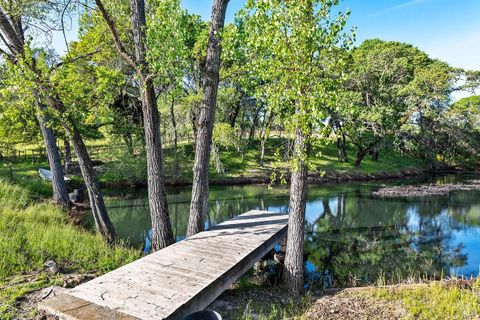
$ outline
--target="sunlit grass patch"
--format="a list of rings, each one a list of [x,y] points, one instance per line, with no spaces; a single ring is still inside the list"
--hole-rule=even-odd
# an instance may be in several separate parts
[[[38,202],[31,197],[31,193],[22,187],[0,180],[0,307],[0,319],[7,318],[15,318],[16,300],[27,293],[56,283],[57,276],[64,274],[93,272],[99,274],[116,268],[140,257],[141,253],[136,250],[129,249],[119,244],[113,247],[107,245],[100,235],[84,230],[70,222],[66,211],[50,203]],[[59,274],[46,277],[41,276],[44,271],[44,262],[52,260],[59,266]],[[34,274],[35,281],[19,282],[19,277],[29,277]]]
[[[480,297],[478,287],[479,282],[477,281],[473,288],[466,288],[446,282],[433,282],[429,284],[422,284],[410,286],[402,286],[387,288],[380,288],[374,289],[373,294],[376,298],[402,302],[408,314],[407,319],[477,319],[480,315]]]

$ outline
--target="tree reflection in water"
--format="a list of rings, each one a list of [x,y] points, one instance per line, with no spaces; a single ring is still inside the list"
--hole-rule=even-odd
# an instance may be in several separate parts
[[[310,187],[307,208],[306,237],[306,251],[307,269],[311,271],[308,278],[314,281],[326,279],[325,285],[341,286],[362,285],[375,282],[380,279],[395,282],[412,276],[434,278],[457,272],[466,274],[477,273],[480,262],[480,191],[455,192],[448,196],[419,199],[382,199],[371,196],[370,191],[378,188],[383,184],[376,182],[327,185]],[[245,186],[211,186],[207,227],[220,223],[248,210],[255,209],[286,212],[288,203],[288,189],[284,187],[270,189],[264,185],[249,185]],[[143,190],[106,190],[106,200],[111,218],[116,228],[119,237],[134,246],[143,246],[150,225],[146,194]],[[190,187],[169,189],[168,195],[172,225],[177,240],[183,239],[188,220]],[[450,177],[424,179],[419,181],[396,181],[387,184],[426,182],[444,183],[461,181],[468,178]]]

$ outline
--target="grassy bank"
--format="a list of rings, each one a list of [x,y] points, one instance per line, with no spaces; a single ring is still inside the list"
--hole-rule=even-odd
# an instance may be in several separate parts
[[[259,141],[255,141],[251,146],[247,146],[240,152],[234,148],[221,148],[218,157],[224,171],[220,173],[216,171],[213,159],[210,170],[211,182],[215,184],[270,182],[271,172],[276,171],[278,179],[284,170],[286,162],[283,158],[286,146],[286,140],[276,137],[267,140],[264,162],[262,166],[260,159],[260,148]],[[413,168],[420,171],[426,168],[423,161],[402,155],[392,150],[381,151],[379,161],[373,161],[370,157],[366,157],[359,168],[355,167],[353,163],[356,151],[351,145],[348,149],[349,162],[337,162],[337,150],[335,144],[330,144],[313,149],[311,159],[315,170],[311,170],[312,177],[324,177],[333,180],[345,180],[369,178],[377,174],[398,174],[402,171]],[[146,160],[140,151],[135,155],[128,154],[125,147],[121,144],[114,144],[104,141],[94,141],[89,144],[92,159],[101,161],[99,180],[104,185],[145,185],[147,176],[146,169]],[[51,187],[49,183],[41,180],[38,175],[38,168],[48,168],[48,164],[45,159],[41,161],[33,163],[29,160],[13,164],[11,171],[8,165],[4,164],[0,166],[0,178],[11,180],[16,184],[28,189],[37,195],[48,197],[51,193]],[[192,179],[192,169],[194,161],[194,152],[192,144],[183,144],[179,146],[176,161],[173,147],[165,147],[165,168],[167,179],[170,183],[190,184]],[[178,164],[178,176],[173,179],[174,163]],[[79,174],[73,177],[73,184],[82,182]]]
[[[100,274],[108,271],[139,257],[141,253],[123,247],[119,245],[114,248],[107,246],[100,236],[84,230],[70,222],[66,212],[50,203],[36,201],[36,197],[27,189],[0,179],[0,319],[16,318],[18,310],[18,299],[28,293],[54,284],[63,285],[66,275],[91,273]],[[49,270],[43,265],[48,261],[53,261],[57,266],[58,270]]]
[[[248,182],[249,178],[253,182],[265,180],[269,181],[272,171],[277,171],[279,177],[287,162],[285,155],[285,151],[288,147],[284,138],[272,138],[267,141],[263,166],[260,160],[260,146],[259,141],[254,141],[251,146],[246,146],[240,151],[233,147],[227,148],[220,148],[218,155],[218,161],[224,172],[217,172],[213,158],[210,167],[211,183],[225,183],[229,181]],[[337,150],[335,144],[330,144],[313,149],[311,158],[312,166],[316,169],[311,171],[312,175],[321,175],[325,172],[330,173],[361,175],[368,175],[385,172],[396,173],[409,168],[424,169],[425,165],[423,161],[405,156],[391,150],[381,152],[378,161],[373,161],[370,157],[366,157],[360,167],[354,167],[354,162],[356,151],[351,145],[348,149],[349,162],[339,162],[337,158]],[[101,183],[109,184],[144,184],[146,180],[146,159],[142,156],[132,156],[123,151],[121,147],[113,148],[100,148],[94,153],[97,159],[105,163],[104,170],[100,176]],[[191,183],[194,158],[194,152],[192,144],[180,144],[176,159],[173,147],[165,148],[165,165],[166,175],[169,181],[173,180],[172,176],[175,168],[175,163],[178,163],[179,173],[175,180],[181,183]]]
[[[390,320],[399,319],[440,320],[475,319],[480,318],[480,280],[461,280],[457,279],[422,283],[346,289],[335,292],[311,292],[298,299],[292,299],[279,287],[259,287],[239,288],[225,292],[211,307],[219,312],[228,319],[236,319],[249,320],[254,319],[271,320],[275,319],[318,320],[342,320],[375,319]]]

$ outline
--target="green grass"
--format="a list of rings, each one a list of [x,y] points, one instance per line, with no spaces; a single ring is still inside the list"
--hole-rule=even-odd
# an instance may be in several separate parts
[[[272,170],[283,170],[287,162],[283,158],[286,142],[285,138],[273,137],[267,141],[265,154],[264,165],[260,165],[260,146],[258,140],[240,153],[234,147],[220,149],[220,159],[226,171],[222,174],[217,174],[212,164],[210,169],[211,181],[226,180],[230,178],[269,177]],[[389,150],[381,151],[379,161],[372,161],[368,155],[357,169],[354,165],[356,150],[350,145],[347,151],[350,162],[337,162],[337,150],[335,144],[329,144],[312,150],[311,162],[317,173],[325,172],[372,174],[380,172],[396,172],[408,168],[425,169],[424,161],[400,155],[397,151]],[[109,185],[124,184],[130,185],[146,183],[146,160],[144,155],[129,155],[121,142],[115,142],[109,143],[105,140],[88,141],[92,159],[104,161],[104,170],[99,176],[99,182]],[[48,168],[48,162],[32,163],[28,160],[13,165],[13,178],[12,182],[30,190],[35,194],[48,198],[51,194],[51,183],[42,180],[38,175],[38,168]],[[179,153],[180,181],[189,182],[192,178],[192,169],[194,161],[194,151],[191,143],[179,143]],[[165,170],[167,178],[171,178],[174,165],[174,149],[168,145],[165,149]],[[0,178],[10,179],[10,173],[8,165],[0,163]],[[81,183],[81,179],[74,178],[74,183]]]
[[[40,178],[38,171],[39,168],[49,168],[48,162],[45,161],[33,164],[27,161],[28,162],[24,162],[13,164],[11,173],[8,164],[0,164],[0,180],[9,181],[10,184],[18,186],[30,192],[30,196],[35,198],[44,197],[50,197],[52,194],[52,190],[51,183]]]
[[[61,274],[95,272],[101,274],[140,257],[140,252],[120,246],[109,247],[98,234],[91,233],[71,223],[65,211],[49,203],[35,201],[29,190],[0,179],[0,318],[6,318],[15,317],[17,299],[26,293],[61,281]],[[60,274],[45,276],[44,271],[44,263],[49,260],[54,260],[60,268]],[[26,276],[29,281],[18,281]]]
[[[272,170],[282,170],[287,162],[283,157],[285,145],[285,139],[275,137],[268,140],[265,153],[264,166],[260,163],[259,141],[255,141],[250,148],[246,148],[241,154],[234,147],[220,149],[220,159],[226,171],[222,174],[216,174],[213,164],[210,167],[211,181],[222,180],[230,178],[246,177],[269,176]],[[355,159],[356,150],[350,146],[347,151],[350,161],[346,163],[337,161],[337,150],[334,143],[317,148],[312,151],[311,161],[317,172],[328,171],[346,173],[357,173],[370,174],[380,172],[397,172],[403,169],[410,168],[422,169],[426,166],[423,161],[403,156],[392,150],[381,151],[379,161],[374,161],[366,157],[359,168],[355,167],[353,163]],[[122,145],[114,149],[101,149],[97,154],[98,158],[107,163],[105,172],[100,175],[100,180],[105,183],[120,183],[132,184],[146,181],[146,161],[144,156],[131,156],[122,151]],[[192,169],[194,161],[194,152],[192,144],[182,143],[179,149],[179,154],[180,177],[182,181],[192,181]],[[167,177],[171,176],[174,163],[174,153],[172,147],[166,147],[165,152],[165,168]]]
[[[253,319],[266,320],[296,319],[300,320],[307,319],[304,314],[311,305],[311,296],[307,294],[297,299],[289,299],[286,304],[274,303],[267,305],[263,305],[256,303],[250,302],[242,313],[242,314],[237,316],[236,319],[253,320]]]
[[[473,289],[465,289],[457,285],[453,285],[443,282],[433,282],[427,285],[408,286],[393,288],[378,288],[374,290],[374,297],[391,301],[397,301],[402,303],[407,312],[407,319],[436,319],[440,320],[459,319],[477,319],[480,315],[480,293],[478,290],[479,283],[477,279]]]

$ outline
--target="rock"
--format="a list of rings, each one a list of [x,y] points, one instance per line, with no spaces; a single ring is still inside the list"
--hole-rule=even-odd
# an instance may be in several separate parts
[[[56,262],[52,260],[49,260],[45,262],[44,265],[47,271],[51,273],[58,273],[60,270]]]

